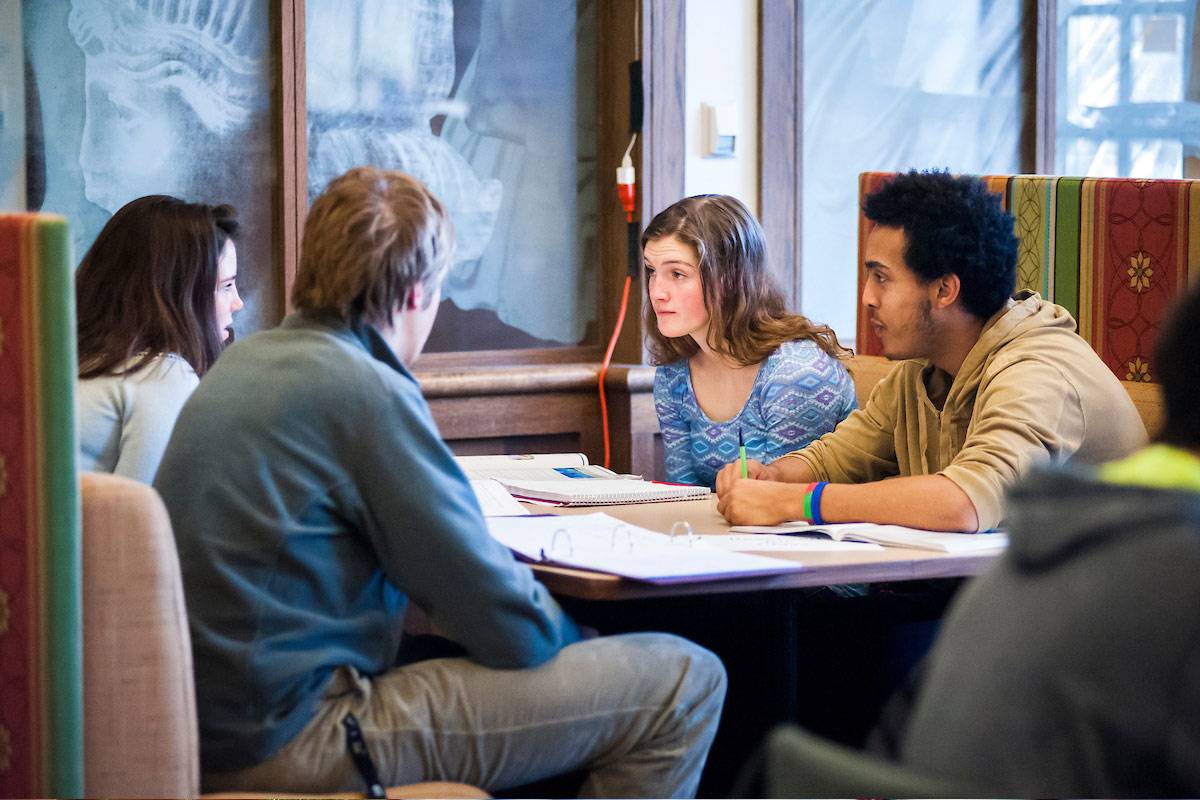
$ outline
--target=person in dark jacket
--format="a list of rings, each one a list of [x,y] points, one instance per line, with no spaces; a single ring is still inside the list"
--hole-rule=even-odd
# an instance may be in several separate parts
[[[1154,362],[1165,397],[1165,425],[1154,443],[1128,457],[1087,472],[1060,469],[1034,472],[1011,492],[1008,507],[1009,549],[997,565],[969,586],[956,601],[932,653],[902,746],[902,760],[909,765],[963,780],[999,796],[1196,796],[1200,791],[1200,336],[1200,285],[1184,296],[1159,339]]]

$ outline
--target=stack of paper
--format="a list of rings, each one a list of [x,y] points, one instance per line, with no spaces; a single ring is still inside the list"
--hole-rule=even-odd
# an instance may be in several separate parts
[[[660,483],[617,474],[600,466],[588,464],[586,455],[576,454],[539,454],[523,456],[461,456],[456,459],[471,480],[491,479],[499,483],[512,495],[521,499],[568,506],[608,505],[703,498],[711,493],[707,487]]]
[[[605,513],[564,516],[490,517],[486,521],[493,537],[528,560],[594,570],[655,583],[673,583],[775,574],[799,571],[803,567],[797,562],[722,550],[708,544],[699,536],[669,536],[628,524]]]
[[[521,516],[529,514],[528,510],[523,506],[497,481],[488,479],[471,479],[470,484],[476,496],[484,516]]]

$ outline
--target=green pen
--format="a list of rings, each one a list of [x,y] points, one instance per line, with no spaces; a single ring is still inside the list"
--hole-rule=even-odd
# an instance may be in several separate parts
[[[738,433],[739,445],[739,458],[741,477],[746,478],[748,477],[748,473],[746,453],[743,437],[742,430],[739,425]]]

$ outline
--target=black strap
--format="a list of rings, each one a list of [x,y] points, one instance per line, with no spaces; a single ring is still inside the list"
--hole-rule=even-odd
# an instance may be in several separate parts
[[[357,719],[352,713],[348,713],[342,718],[341,722],[346,732],[346,743],[347,749],[361,778],[366,786],[366,797],[375,799],[387,797],[379,779],[377,771],[366,744]]]

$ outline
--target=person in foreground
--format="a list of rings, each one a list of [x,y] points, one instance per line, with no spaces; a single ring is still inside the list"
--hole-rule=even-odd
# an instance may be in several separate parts
[[[1145,430],[1133,404],[1115,376],[1076,332],[1075,322],[1066,310],[1027,290],[1014,295],[1017,245],[1012,218],[979,179],[913,171],[896,177],[864,200],[864,214],[874,225],[863,246],[867,279],[861,298],[887,358],[902,361],[873,390],[865,406],[820,440],[769,465],[749,463],[749,480],[741,479],[738,464],[724,466],[717,480],[720,512],[733,523],[769,525],[791,520],[891,523],[929,529],[972,532],[994,528],[1003,516],[1004,490],[1032,465],[1052,459],[1096,463],[1126,455],[1145,441]]]
[[[1195,797],[1200,789],[1200,493],[1200,286],[1184,296],[1160,336],[1154,359],[1165,399],[1165,422],[1156,442],[1128,457],[1086,472],[1081,469],[1036,469],[1009,496],[1010,547],[996,566],[968,586],[957,600],[934,647],[901,749],[904,762],[968,780],[999,797]]]
[[[749,456],[765,464],[831,431],[856,407],[853,381],[840,359],[849,356],[829,327],[815,325],[803,316],[787,312],[783,296],[774,285],[767,268],[765,238],[758,221],[739,200],[725,195],[703,195],[683,199],[656,215],[642,235],[648,302],[645,309],[650,351],[656,365],[654,399],[664,445],[667,480],[713,487],[719,469],[737,455],[742,440]]]
[[[713,654],[675,636],[644,634],[579,641],[581,633],[527,568],[489,535],[472,490],[441,438],[409,368],[432,328],[443,278],[452,260],[452,231],[446,210],[419,182],[400,173],[358,167],[333,181],[309,211],[292,301],[297,311],[276,328],[232,344],[184,407],[155,483],[168,509],[177,540],[192,635],[204,790],[361,791],[373,771],[348,751],[348,738],[359,731],[382,784],[455,779],[497,791],[580,769],[588,771],[581,791],[592,796],[686,796],[695,792],[726,692],[724,669]],[[468,655],[406,663],[400,629],[410,600]]]
[[[79,379],[75,402],[80,436],[80,469],[113,473],[151,484],[180,408],[219,355],[235,313],[243,307],[236,287],[237,255],[233,239],[239,227],[231,206],[188,203],[170,196],[154,195],[134,200],[117,211],[101,230],[76,272]]]

